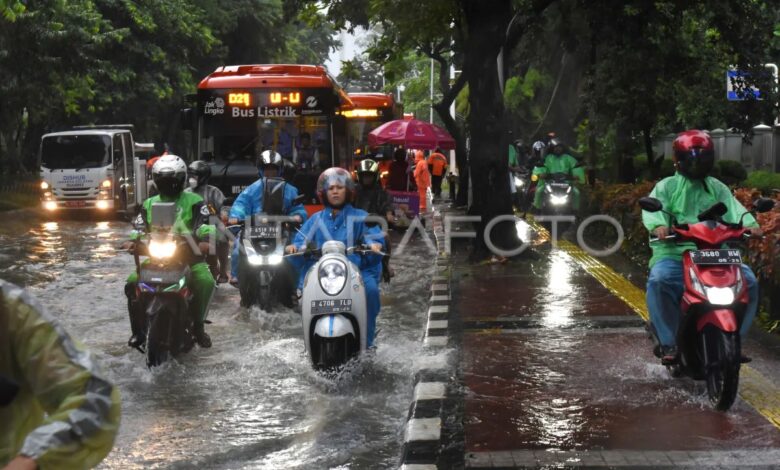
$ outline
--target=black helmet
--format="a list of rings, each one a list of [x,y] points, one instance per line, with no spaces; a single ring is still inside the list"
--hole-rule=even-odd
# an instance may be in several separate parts
[[[152,170],[152,178],[160,194],[167,197],[176,197],[184,190],[187,173],[187,167],[184,161],[176,155],[169,154],[161,157],[154,163]]]
[[[555,153],[554,151],[556,147],[560,147],[565,150],[565,147],[562,141],[556,138],[552,138],[548,144],[548,153]]]
[[[211,175],[211,167],[205,162],[200,160],[196,160],[188,166],[188,177],[197,179],[197,187],[200,187],[208,183],[208,181]]]
[[[284,167],[284,160],[280,154],[276,152],[269,150],[265,150],[259,155],[257,162],[257,167],[260,172],[263,172],[267,166],[272,165],[276,167],[277,171],[280,176],[282,175],[282,171]]]
[[[369,175],[373,177],[372,182],[366,185],[370,186],[373,185],[377,180],[379,169],[378,162],[368,158],[361,161],[358,167],[357,172],[361,184],[363,184],[363,175]]]

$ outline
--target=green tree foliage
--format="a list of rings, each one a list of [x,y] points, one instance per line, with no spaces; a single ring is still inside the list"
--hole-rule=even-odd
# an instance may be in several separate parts
[[[0,2],[0,122],[0,171],[23,171],[23,161],[32,169],[40,134],[75,124],[104,123],[130,123],[136,126],[139,139],[170,142],[174,151],[183,152],[184,145],[177,119],[185,95],[194,92],[198,81],[218,66],[235,63],[323,63],[335,42],[330,28],[313,28],[295,19],[284,17],[282,0],[239,0],[231,2],[212,0],[33,0],[24,2]]]

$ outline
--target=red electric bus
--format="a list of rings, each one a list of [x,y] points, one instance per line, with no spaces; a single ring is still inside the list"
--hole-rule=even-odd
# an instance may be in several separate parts
[[[198,86],[196,108],[183,111],[184,128],[190,127],[193,132],[194,156],[212,165],[212,184],[220,188],[227,198],[234,198],[247,186],[257,179],[256,159],[265,150],[274,150],[295,166],[293,182],[302,194],[307,194],[307,204],[316,204],[315,185],[320,169],[331,166],[349,166],[346,139],[346,118],[339,114],[339,110],[354,107],[348,96],[321,65],[274,65],[241,65],[220,67],[201,81]]]

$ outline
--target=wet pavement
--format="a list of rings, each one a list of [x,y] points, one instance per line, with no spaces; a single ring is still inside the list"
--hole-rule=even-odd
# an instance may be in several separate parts
[[[132,256],[116,250],[129,233],[130,225],[119,221],[65,220],[48,222],[33,212],[7,213],[6,222],[0,229],[0,277],[27,287],[60,320],[69,332],[95,352],[111,381],[118,384],[122,398],[122,423],[115,447],[100,468],[230,468],[395,468],[398,464],[407,412],[413,393],[413,376],[419,369],[440,364],[447,356],[424,350],[419,339],[424,326],[427,296],[432,267],[425,245],[416,240],[393,263],[397,274],[390,285],[381,287],[383,307],[378,322],[377,350],[335,378],[326,378],[313,371],[304,352],[299,315],[288,309],[273,313],[240,308],[237,289],[224,285],[219,286],[208,318],[214,323],[206,328],[214,342],[212,349],[193,351],[152,371],[146,368],[143,356],[125,345],[129,335],[123,284],[133,268]]]
[[[771,465],[780,457],[780,421],[773,423],[753,406],[763,400],[771,412],[779,407],[777,390],[780,385],[780,357],[749,339],[744,350],[755,359],[748,370],[743,366],[743,381],[748,384],[749,375],[760,375],[774,394],[753,396],[750,404],[740,397],[728,413],[711,410],[703,382],[671,378],[653,354],[640,317],[632,304],[637,302],[637,292],[621,293],[630,283],[611,285],[602,268],[594,277],[579,253],[538,243],[534,254],[503,264],[470,264],[463,253],[454,253],[452,264],[452,310],[449,321],[460,352],[460,382],[463,406],[464,463],[467,467],[673,465],[689,466],[739,464]],[[645,274],[636,271],[631,278],[641,280]]]

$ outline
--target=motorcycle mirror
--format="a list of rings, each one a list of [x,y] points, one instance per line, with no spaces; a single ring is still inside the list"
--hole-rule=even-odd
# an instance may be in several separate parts
[[[648,212],[658,212],[663,209],[663,205],[661,201],[655,198],[651,197],[643,197],[639,199],[638,203],[642,209]]]
[[[726,205],[722,202],[718,202],[697,216],[699,221],[711,220],[715,220],[719,219],[726,214],[728,210]]]
[[[755,211],[759,213],[763,213],[771,211],[775,206],[775,200],[771,199],[772,198],[761,197],[753,203],[753,207]]]

